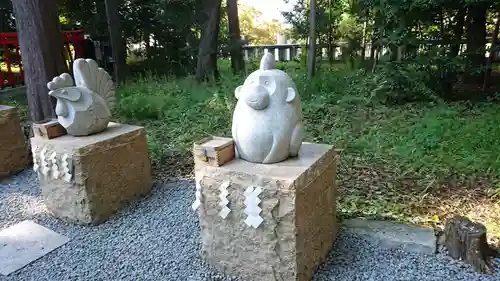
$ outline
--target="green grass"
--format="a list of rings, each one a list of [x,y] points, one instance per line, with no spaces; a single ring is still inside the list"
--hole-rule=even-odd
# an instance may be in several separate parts
[[[459,103],[413,104],[401,106],[388,106],[380,104],[365,103],[362,97],[353,98],[345,95],[344,87],[349,87],[349,74],[341,68],[329,73],[324,73],[310,84],[301,72],[290,72],[300,91],[307,131],[306,141],[330,143],[344,150],[346,155],[355,155],[382,165],[386,163],[399,163],[390,169],[401,175],[423,174],[473,176],[488,176],[495,179],[500,171],[500,154],[495,152],[500,145],[500,116],[498,112],[500,105],[493,103],[477,104],[473,107]],[[163,143],[162,139],[169,139],[165,149],[186,152],[190,149],[193,141],[208,134],[219,134],[230,136],[231,115],[235,104],[234,89],[243,82],[244,77],[232,76],[226,72],[219,83],[199,85],[191,78],[176,80],[152,77],[135,80],[120,89],[120,102],[119,115],[124,118],[152,125],[153,131],[152,141]],[[158,131],[169,133],[158,135],[153,133]]]
[[[338,171],[339,195],[338,212],[343,217],[364,217],[395,220],[442,227],[442,220],[456,213],[463,214],[486,224],[489,232],[500,237],[500,181],[500,154],[497,150],[500,146],[500,103],[483,103],[471,105],[464,103],[419,103],[396,106],[383,105],[371,97],[372,89],[361,82],[363,76],[340,65],[330,69],[322,69],[314,80],[309,81],[298,62],[279,65],[293,77],[301,96],[306,127],[305,141],[331,144],[342,151],[341,164]],[[193,142],[208,135],[231,136],[231,119],[235,104],[234,89],[244,81],[244,76],[235,76],[230,73],[228,62],[221,62],[222,79],[217,83],[197,84],[191,76],[182,79],[151,77],[138,78],[118,88],[118,107],[116,115],[119,121],[143,125],[148,131],[150,152],[157,173],[169,176],[190,176],[192,169],[191,149]]]

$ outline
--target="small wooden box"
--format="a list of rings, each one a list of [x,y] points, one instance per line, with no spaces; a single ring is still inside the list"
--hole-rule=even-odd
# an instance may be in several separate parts
[[[198,160],[206,163],[211,166],[221,166],[235,158],[235,154],[234,141],[230,138],[226,138],[211,136],[209,136],[198,141],[194,143],[193,152],[193,157]]]
[[[45,139],[51,139],[59,137],[67,134],[67,132],[65,128],[56,120],[58,119],[54,119],[39,124],[35,123],[31,126],[33,126],[33,133],[35,137],[39,137]]]

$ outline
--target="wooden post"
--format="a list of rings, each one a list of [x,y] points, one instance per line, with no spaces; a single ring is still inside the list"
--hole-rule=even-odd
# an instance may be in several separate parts
[[[19,43],[22,56],[28,102],[32,121],[36,122],[48,119],[55,118],[55,114],[54,110],[55,100],[48,95],[47,82],[59,75],[67,70],[63,56],[63,44],[56,4],[56,0],[12,0],[13,8],[16,19],[16,25],[18,33]]]

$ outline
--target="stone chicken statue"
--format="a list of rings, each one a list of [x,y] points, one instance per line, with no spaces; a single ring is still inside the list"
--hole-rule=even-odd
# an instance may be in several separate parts
[[[111,112],[115,105],[115,87],[110,75],[103,69],[92,59],[76,59],[73,64],[74,80],[68,73],[64,73],[57,77],[47,84],[48,89],[50,90],[49,94],[57,99],[56,109],[55,110],[60,124],[67,130],[68,134],[75,136],[85,136],[101,132],[106,129],[111,117]]]
[[[248,76],[243,85],[236,88],[235,95],[238,101],[233,114],[232,133],[236,148],[236,153],[238,157],[250,162],[269,164],[283,161],[290,157],[298,156],[302,142],[304,130],[301,104],[298,92],[291,78],[284,72],[276,68],[275,60],[273,54],[267,53],[261,60],[260,68]]]

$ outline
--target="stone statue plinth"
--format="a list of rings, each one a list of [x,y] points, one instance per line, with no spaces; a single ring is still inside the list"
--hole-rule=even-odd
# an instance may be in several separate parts
[[[0,142],[0,179],[21,171],[27,167],[31,160],[25,137],[23,133],[19,116],[16,108],[8,106],[0,105],[0,129],[1,133]]]
[[[49,140],[38,137],[31,138],[34,167],[39,176],[43,199],[49,211],[56,217],[64,220],[81,224],[97,224],[102,222],[118,211],[126,204],[149,193],[152,185],[151,166],[148,150],[146,132],[143,127],[133,126],[124,124],[110,123],[106,130],[98,134],[80,137],[66,135]]]
[[[196,199],[192,207],[197,210],[200,220],[202,244],[202,256],[208,263],[229,274],[242,277],[246,280],[259,281],[292,280],[309,281],[317,267],[324,261],[334,242],[338,228],[336,217],[336,171],[338,155],[331,145],[302,143],[298,157],[294,157],[278,163],[270,164],[253,163],[237,158],[220,167],[213,167],[200,160],[195,160],[195,174],[197,189]]]

